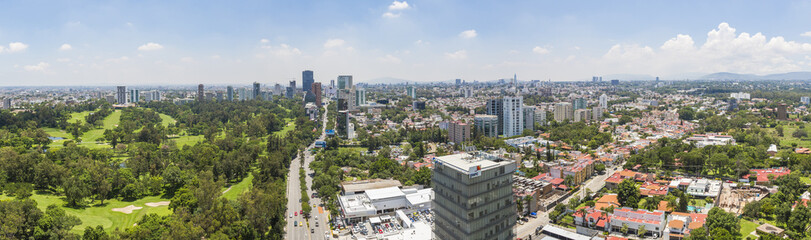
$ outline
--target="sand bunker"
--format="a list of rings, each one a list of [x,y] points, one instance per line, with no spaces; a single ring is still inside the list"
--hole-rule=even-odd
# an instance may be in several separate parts
[[[141,207],[137,207],[133,205],[131,205],[121,208],[114,208],[110,210],[114,211],[119,212],[127,214],[131,214],[134,210],[138,210],[143,208]]]
[[[145,203],[145,205],[151,207],[166,206],[170,204],[170,201],[163,201],[159,202],[155,202]]]
[[[222,192],[224,194],[230,191],[232,187],[228,187],[227,189]]]

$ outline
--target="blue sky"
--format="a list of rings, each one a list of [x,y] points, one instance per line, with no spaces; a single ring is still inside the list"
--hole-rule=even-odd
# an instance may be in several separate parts
[[[462,78],[468,80],[487,80],[510,77],[516,72],[520,79],[585,80],[594,75],[635,74],[681,79],[719,71],[761,74],[811,70],[811,1],[451,1],[433,0],[429,1],[53,1],[5,1],[0,9],[0,85],[222,84],[283,83],[292,79],[300,80],[302,69],[314,69],[317,81],[327,82],[340,74],[352,74],[359,81],[390,77],[425,82]]]

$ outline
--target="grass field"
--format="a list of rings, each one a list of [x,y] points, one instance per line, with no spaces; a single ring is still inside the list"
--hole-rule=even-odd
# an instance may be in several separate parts
[[[741,235],[745,240],[747,236],[751,236],[752,238],[757,239],[756,235],[751,235],[751,233],[759,226],[755,223],[744,219],[741,219],[740,224],[741,227],[740,230]]]
[[[83,111],[85,112],[71,113],[71,119],[67,122],[74,123],[72,122],[77,122],[84,123],[85,121],[85,117],[94,111]]]
[[[803,183],[807,185],[811,185],[811,178],[807,177],[800,177],[800,179]]]
[[[78,145],[90,148],[108,148],[110,147],[107,143],[99,142],[95,142],[99,139],[103,137],[103,134],[106,129],[112,129],[116,127],[120,121],[121,111],[115,111],[104,119],[102,128],[94,128],[81,135],[82,143]],[[51,136],[56,137],[61,137],[66,139],[73,139],[73,137],[63,130],[51,128],[44,128],[45,132]],[[61,146],[65,140],[54,140],[48,147],[55,148],[63,147]],[[74,113],[71,117],[76,117],[79,113]]]
[[[175,138],[171,138],[168,140],[174,140],[177,145],[178,148],[182,148],[184,146],[189,145],[193,145],[204,140],[204,136],[202,135],[194,135],[192,136],[180,136]]]
[[[768,129],[772,134],[778,138],[780,142],[780,146],[785,147],[791,147],[792,143],[796,143],[798,147],[802,147],[811,148],[811,139],[807,138],[801,139],[793,137],[792,135],[795,131],[799,129],[799,124],[804,124],[806,123],[795,123],[791,124],[783,124],[783,137],[777,137],[777,131],[773,128]],[[805,130],[808,130],[811,125],[805,124]]]
[[[296,126],[295,121],[292,120],[294,119],[286,118],[284,120],[286,124],[286,126],[281,130],[274,133],[277,136],[286,136],[287,132],[294,130]]]
[[[40,194],[36,193],[29,198],[37,202],[37,207],[43,211],[50,205],[55,204],[58,206],[62,206],[69,215],[73,215],[81,219],[82,224],[73,228],[72,232],[79,234],[83,233],[84,229],[89,226],[93,226],[102,225],[106,230],[110,231],[116,228],[122,229],[133,225],[145,215],[151,213],[155,213],[161,215],[169,215],[171,212],[167,206],[151,207],[145,205],[145,203],[167,201],[169,199],[163,199],[158,196],[147,197],[136,201],[129,202],[117,200],[107,200],[103,206],[99,206],[95,205],[91,207],[79,208],[72,208],[64,207],[65,204],[64,197],[50,194]],[[130,214],[112,211],[111,209],[125,207],[131,205],[144,208],[135,210]],[[5,195],[0,195],[0,201],[10,198]]]
[[[177,122],[175,119],[168,115],[164,114],[159,114],[160,117],[162,121],[161,124],[165,127],[169,125]]]
[[[240,182],[231,186],[231,189],[227,192],[223,194],[223,197],[227,199],[232,200],[236,199],[242,193],[251,190],[253,177],[251,173],[249,173],[247,177],[246,177]],[[224,190],[228,189],[229,188],[225,188]]]

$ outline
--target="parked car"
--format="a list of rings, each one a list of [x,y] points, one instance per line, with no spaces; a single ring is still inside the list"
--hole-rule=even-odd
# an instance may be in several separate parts
[[[296,221],[294,221],[294,227],[297,226],[298,226],[298,222]]]
[[[297,216],[298,216],[298,212],[294,212],[294,215]]]
[[[290,218],[293,218],[293,214],[291,213],[289,214]]]

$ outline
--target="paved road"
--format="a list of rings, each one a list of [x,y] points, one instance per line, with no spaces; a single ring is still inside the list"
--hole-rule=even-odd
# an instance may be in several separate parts
[[[311,212],[311,218],[307,219],[300,215],[290,218],[290,214],[301,211],[301,183],[299,177],[299,171],[302,166],[301,161],[301,157],[305,159],[304,167],[307,174],[305,179],[308,195],[312,196],[313,191],[310,189],[312,185],[312,179],[311,174],[313,173],[309,168],[309,163],[313,161],[314,157],[310,154],[310,151],[304,151],[301,155],[292,160],[288,174],[287,195],[288,199],[287,210],[287,216],[288,220],[286,230],[286,235],[285,239],[296,240],[301,240],[324,239],[324,232],[329,229],[327,222],[328,218],[328,212],[324,211],[319,213],[320,198],[310,198],[309,202],[316,205]],[[322,121],[326,128],[326,119],[328,107],[323,116],[324,121]],[[325,137],[324,131],[316,141],[322,141]],[[294,227],[294,221],[300,223],[304,222],[304,226],[299,225]],[[312,149],[316,142],[312,142],[306,149]],[[319,222],[319,227],[315,227],[316,217]]]
[[[534,235],[536,227],[548,225],[550,221],[547,214],[554,209],[551,209],[546,212],[537,212],[538,218],[528,218],[531,220],[521,225],[515,225],[516,237],[524,239],[529,235]],[[568,204],[568,201],[573,197],[577,196],[581,199],[586,196],[585,188],[589,188],[592,192],[596,192],[605,186],[605,180],[615,172],[618,168],[613,168],[609,169],[606,169],[606,174],[596,176],[585,182],[578,192],[565,199],[561,204]],[[536,235],[533,239],[537,237]]]

